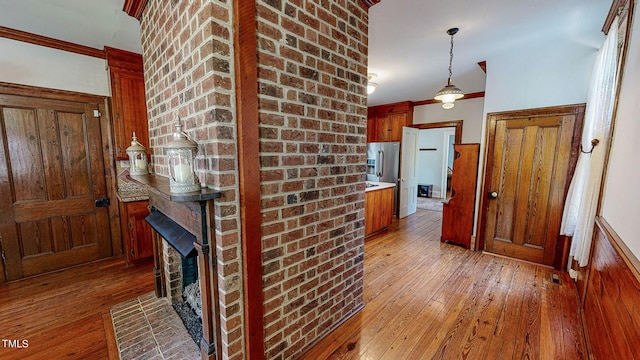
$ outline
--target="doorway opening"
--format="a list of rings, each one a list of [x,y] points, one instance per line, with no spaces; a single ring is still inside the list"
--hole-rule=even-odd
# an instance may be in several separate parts
[[[418,147],[416,155],[416,160],[418,180],[417,192],[410,195],[416,197],[416,208],[419,210],[442,211],[444,202],[451,196],[450,180],[453,172],[453,145],[461,142],[463,120],[454,121],[420,124],[415,124],[411,127],[419,129]]]

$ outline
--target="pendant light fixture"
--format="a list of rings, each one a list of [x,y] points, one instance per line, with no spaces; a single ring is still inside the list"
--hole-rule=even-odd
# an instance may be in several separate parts
[[[367,92],[368,95],[373,93],[376,89],[378,85],[378,84],[372,81],[373,80],[377,77],[377,74],[373,73],[368,73]]]
[[[459,28],[452,28],[447,30],[447,34],[451,36],[450,54],[449,69],[449,75],[447,85],[438,92],[434,98],[436,100],[442,101],[442,107],[445,109],[450,109],[454,107],[454,101],[464,97],[463,92],[459,88],[452,84],[452,65],[453,55],[454,35],[458,32]]]

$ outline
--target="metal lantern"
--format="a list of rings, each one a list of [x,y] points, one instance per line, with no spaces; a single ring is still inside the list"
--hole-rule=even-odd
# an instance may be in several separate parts
[[[170,192],[175,193],[185,193],[189,192],[200,191],[201,187],[199,180],[194,171],[194,161],[198,150],[197,143],[190,139],[186,133],[182,129],[180,119],[178,119],[175,126],[176,130],[173,134],[173,138],[167,143],[165,149],[169,164]]]
[[[126,151],[129,157],[129,161],[130,167],[129,171],[130,175],[145,175],[149,174],[148,169],[148,165],[146,149],[143,145],[139,143],[135,132],[133,132],[133,136],[131,146],[126,149]]]

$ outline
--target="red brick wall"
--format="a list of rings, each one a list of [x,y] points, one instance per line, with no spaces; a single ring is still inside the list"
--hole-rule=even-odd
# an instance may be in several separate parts
[[[244,349],[241,256],[239,229],[238,174],[236,156],[236,129],[234,87],[232,1],[195,0],[149,1],[141,20],[141,27],[150,141],[153,157],[154,172],[166,176],[168,172],[167,160],[163,153],[164,144],[169,140],[177,115],[183,120],[184,129],[199,145],[196,169],[202,183],[212,184],[222,192],[222,198],[215,201],[216,252],[218,259],[221,310],[222,346],[224,358],[241,359],[244,355]]]
[[[257,0],[260,147],[265,345],[267,359],[292,358],[362,306],[366,137],[367,9],[359,0]],[[234,85],[232,2],[213,0],[157,0],[149,2],[141,20],[150,138],[155,172],[166,175],[168,170],[162,150],[170,134],[177,114],[183,119],[186,130],[200,145],[197,167],[201,180],[223,191],[223,198],[216,202],[216,240],[220,274],[224,358],[242,358],[244,354],[241,251],[238,220],[238,177],[236,156],[237,140]]]
[[[366,148],[366,115],[367,35],[368,17],[366,8],[357,0],[322,1],[296,0],[266,0],[257,2],[258,21],[260,146],[263,250],[263,269],[266,353],[269,359],[292,357],[362,306],[364,215],[364,191]]]

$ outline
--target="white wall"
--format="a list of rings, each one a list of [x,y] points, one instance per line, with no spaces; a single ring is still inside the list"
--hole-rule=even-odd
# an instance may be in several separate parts
[[[621,238],[637,258],[640,258],[640,186],[638,180],[640,176],[640,115],[640,103],[637,99],[640,95],[640,42],[640,22],[637,13],[633,22],[632,34],[628,40],[629,47],[620,91],[612,145],[607,173],[601,214]]]
[[[437,150],[418,151],[417,158],[417,166],[418,184],[433,185],[433,197],[438,197],[442,195],[442,180],[444,168],[444,162],[445,132],[449,131],[453,128],[438,128],[434,129],[421,129],[419,133],[418,148],[434,148]]]
[[[73,53],[3,38],[0,38],[0,81],[4,82],[79,92],[105,96],[109,96],[110,90],[105,60]]]
[[[443,109],[440,103],[435,104],[423,105],[414,107],[413,124],[421,124],[461,120],[463,120],[462,143],[480,143],[483,123],[483,114],[484,98],[474,98],[472,99],[456,101],[453,109],[447,110]]]
[[[587,102],[588,86],[593,66],[599,48],[604,40],[604,35],[600,33],[590,39],[537,38],[513,44],[503,52],[491,54],[487,59],[487,72],[483,118],[487,118],[488,113],[582,103]],[[482,122],[480,158],[477,186],[474,229],[474,238],[477,234],[477,217],[481,195],[484,170],[486,122]]]
[[[584,43],[559,39],[537,39],[516,44],[503,53],[492,54],[487,60],[487,74],[484,109],[486,113],[573,104],[586,102],[590,76],[598,49],[604,39],[604,35],[597,48]]]

